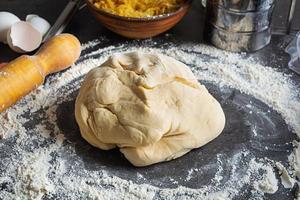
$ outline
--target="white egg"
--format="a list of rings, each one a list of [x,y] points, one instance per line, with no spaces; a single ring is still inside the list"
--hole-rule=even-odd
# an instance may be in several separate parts
[[[7,33],[11,26],[15,23],[20,21],[20,19],[18,17],[11,13],[7,12],[0,12],[0,42],[7,43]]]
[[[7,34],[7,42],[11,49],[19,53],[30,52],[38,48],[40,45],[42,41],[42,34],[29,23],[27,22],[21,21],[12,25]]]
[[[42,18],[37,15],[31,14],[26,16],[26,21],[28,22],[35,28],[44,36],[50,28],[50,26],[49,22]]]

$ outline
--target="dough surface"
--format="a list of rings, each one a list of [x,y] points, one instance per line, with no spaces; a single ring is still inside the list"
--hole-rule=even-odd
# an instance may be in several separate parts
[[[117,147],[134,166],[145,166],[177,158],[185,154],[194,148],[201,147],[215,138],[222,132],[225,124],[225,117],[221,106],[207,90],[204,86],[199,83],[189,68],[184,64],[172,58],[159,54],[147,54],[136,52],[113,55],[99,67],[93,69],[85,77],[76,100],[75,109],[76,120],[79,126],[82,137],[92,145],[106,151]]]

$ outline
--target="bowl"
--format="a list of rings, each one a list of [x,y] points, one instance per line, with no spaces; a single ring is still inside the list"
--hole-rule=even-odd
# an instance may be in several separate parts
[[[184,4],[177,10],[170,13],[157,16],[141,18],[125,17],[109,13],[94,6],[91,0],[85,0],[89,9],[99,22],[101,22],[105,27],[114,32],[125,37],[133,39],[140,39],[149,38],[160,34],[168,30],[177,24],[184,16],[187,12],[191,4],[192,0],[186,0]]]

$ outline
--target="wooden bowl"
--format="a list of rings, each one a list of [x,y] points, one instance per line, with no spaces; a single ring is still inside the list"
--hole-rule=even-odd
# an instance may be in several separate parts
[[[166,14],[158,16],[142,18],[138,18],[126,17],[116,15],[109,13],[94,6],[91,0],[85,0],[89,9],[99,22],[101,22],[105,27],[114,32],[125,37],[135,39],[140,39],[152,37],[164,32],[171,28],[179,22],[184,16],[187,12],[191,4],[192,0],[188,0],[177,10],[171,13]]]

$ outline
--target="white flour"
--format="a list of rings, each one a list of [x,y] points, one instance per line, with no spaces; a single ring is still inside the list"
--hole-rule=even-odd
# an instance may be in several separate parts
[[[6,171],[0,174],[0,199],[40,199],[44,196],[61,199],[176,199],[203,199],[216,200],[231,199],[241,194],[244,186],[252,185],[252,199],[262,199],[265,193],[274,193],[278,190],[279,182],[275,175],[275,161],[266,158],[262,159],[256,158],[250,160],[244,159],[252,153],[247,150],[236,153],[232,158],[226,161],[222,160],[222,154],[217,154],[217,171],[211,183],[201,185],[196,190],[182,186],[175,188],[169,188],[157,187],[146,184],[138,184],[132,181],[122,179],[110,173],[108,169],[94,170],[85,169],[84,159],[78,159],[69,165],[63,152],[68,152],[68,156],[76,156],[76,145],[64,138],[64,134],[57,124],[57,109],[59,104],[71,100],[69,95],[80,87],[79,82],[71,82],[75,79],[82,81],[81,76],[85,74],[91,69],[100,65],[110,54],[123,51],[134,51],[161,52],[174,57],[190,66],[199,79],[212,82],[220,87],[229,86],[251,95],[264,102],[281,114],[285,121],[296,134],[300,137],[300,105],[299,96],[300,90],[291,80],[288,76],[269,67],[264,66],[250,59],[243,59],[241,55],[226,52],[200,44],[186,44],[178,46],[167,45],[160,48],[142,48],[127,44],[96,49],[98,44],[103,40],[90,42],[84,46],[83,61],[64,72],[50,77],[43,86],[28,95],[16,105],[0,115],[0,137],[4,140],[16,139],[11,155],[0,161],[4,163]],[[295,141],[295,151],[289,156],[290,166],[288,170],[293,180],[297,176],[299,181],[300,168],[299,147]],[[194,178],[196,174],[201,172],[201,168],[191,168],[184,179],[188,181]],[[230,165],[229,179],[224,182],[226,164]],[[211,56],[216,59],[205,60],[199,58],[199,54]],[[245,173],[239,172],[242,164],[246,166]],[[23,115],[27,112],[38,119],[30,118]],[[155,42],[149,41],[144,42],[149,46],[154,46]],[[260,132],[253,128],[253,135],[259,136]],[[7,141],[0,142],[0,148],[5,147]],[[31,122],[31,128],[26,127],[27,122]],[[145,179],[140,173],[139,179]],[[281,168],[282,173],[286,168]],[[36,142],[39,146],[33,146]]]
[[[286,188],[291,188],[293,187],[295,183],[295,179],[291,178],[287,170],[281,163],[277,162],[276,165],[277,169],[278,168],[281,180],[282,185]]]

